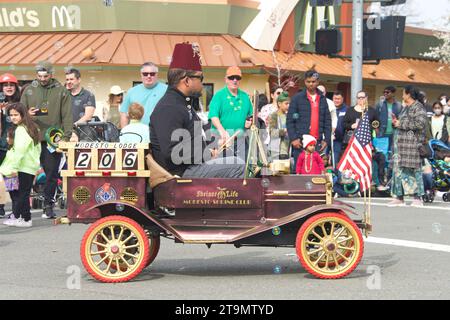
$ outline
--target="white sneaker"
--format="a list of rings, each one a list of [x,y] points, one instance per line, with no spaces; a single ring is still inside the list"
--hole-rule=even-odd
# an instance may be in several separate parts
[[[7,219],[2,223],[5,225],[10,226],[17,220],[13,214],[11,214],[8,219]]]
[[[11,226],[25,228],[32,227],[32,220],[26,221],[22,218],[20,218],[16,220],[13,221],[15,222],[11,224]]]
[[[398,199],[395,199],[393,200],[386,205],[389,207],[402,207],[406,206],[405,202]]]
[[[423,202],[421,200],[415,199],[414,199],[411,204],[412,207],[420,207],[418,208],[424,207]]]

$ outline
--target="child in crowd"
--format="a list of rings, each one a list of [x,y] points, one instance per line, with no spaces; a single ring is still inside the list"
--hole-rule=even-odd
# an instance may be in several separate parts
[[[324,166],[325,170],[325,172],[331,173],[333,171],[333,167],[331,163],[329,155],[328,155],[325,153],[324,153],[320,155],[323,161]]]
[[[272,159],[289,159],[289,150],[290,144],[287,132],[286,125],[286,117],[289,107],[290,100],[289,96],[287,92],[283,92],[278,95],[277,102],[278,109],[276,111],[269,115],[267,120],[269,133],[270,137],[270,141],[268,147]]]
[[[34,180],[34,176],[40,165],[40,160],[41,146],[39,138],[39,130],[37,126],[29,116],[27,108],[21,103],[13,103],[8,106],[7,111],[11,121],[15,126],[13,137],[9,136],[8,142],[12,143],[12,147],[8,150],[5,159],[0,167],[0,173],[5,179],[17,177],[18,183],[18,187],[10,188],[10,195],[12,202],[12,208],[13,214],[9,219],[4,222],[5,225],[19,227],[31,227],[32,225],[29,199]]]
[[[137,103],[134,103],[129,106],[128,115],[131,122],[121,130],[120,138],[120,142],[125,143],[150,143],[149,130],[149,126],[142,123],[141,120],[144,114],[144,110],[143,106]]]
[[[324,174],[325,167],[322,159],[317,151],[315,151],[317,141],[314,136],[308,135],[303,135],[302,145],[304,150],[299,156],[297,160],[296,171],[297,174]]]

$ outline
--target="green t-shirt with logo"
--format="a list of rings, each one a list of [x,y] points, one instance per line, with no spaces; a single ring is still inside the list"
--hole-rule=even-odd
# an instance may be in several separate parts
[[[385,134],[392,134],[393,130],[392,123],[392,116],[393,104],[387,103],[387,108],[388,114],[387,125],[386,129]]]
[[[210,103],[210,108],[208,118],[211,119],[216,116],[220,121],[225,130],[227,130],[232,133],[236,130],[240,129],[243,133],[245,129],[245,122],[247,117],[253,114],[253,108],[249,96],[243,91],[239,89],[237,95],[235,96],[229,91],[228,86],[218,91],[213,97]],[[212,125],[212,130],[217,132],[216,128]]]

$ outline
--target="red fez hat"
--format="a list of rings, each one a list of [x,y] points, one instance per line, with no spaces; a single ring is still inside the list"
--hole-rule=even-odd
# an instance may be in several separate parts
[[[177,68],[187,70],[202,71],[201,63],[200,62],[200,58],[201,58],[198,45],[191,44],[187,43],[177,43],[174,49],[171,63],[169,69]]]

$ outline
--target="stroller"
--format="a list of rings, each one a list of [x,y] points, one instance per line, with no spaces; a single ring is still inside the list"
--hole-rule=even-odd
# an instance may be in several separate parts
[[[429,191],[428,189],[423,197],[423,202],[433,202],[435,195],[437,191],[444,192],[442,198],[444,202],[450,202],[450,164],[444,161],[444,157],[450,157],[450,148],[441,141],[439,140],[433,139],[428,142],[428,155],[427,159],[431,166],[432,172],[432,178],[431,187]]]
[[[44,204],[44,191],[46,180],[46,176],[42,168],[41,168],[36,176],[35,180],[30,197],[31,205],[32,209],[42,209]],[[55,199],[57,204],[58,204],[60,209],[66,209],[66,201],[63,190],[62,185],[62,181],[59,177],[57,186]]]

